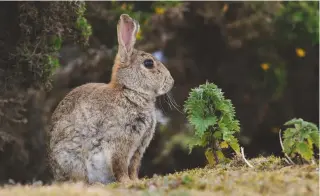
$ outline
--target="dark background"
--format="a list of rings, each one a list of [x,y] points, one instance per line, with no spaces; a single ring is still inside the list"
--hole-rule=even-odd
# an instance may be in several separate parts
[[[285,122],[295,117],[319,124],[319,87],[318,2],[144,2],[87,2],[81,7],[78,3],[58,2],[0,2],[0,9],[0,153],[0,181],[4,183],[11,179],[24,183],[39,180],[50,182],[51,176],[46,165],[46,127],[52,111],[65,94],[75,87],[88,82],[108,82],[117,45],[116,34],[116,23],[121,13],[127,13],[141,23],[141,37],[137,43],[137,48],[151,53],[161,52],[165,58],[161,59],[173,75],[175,83],[172,93],[181,111],[190,89],[208,81],[217,84],[225,93],[225,97],[231,100],[235,107],[237,117],[241,123],[240,143],[244,148],[247,157],[274,155],[283,156],[277,134]],[[158,108],[169,121],[165,124],[159,123],[156,134],[144,157],[140,176],[151,176],[155,174],[163,174],[206,165],[204,150],[200,148],[194,149],[190,155],[187,144],[193,137],[193,129],[189,127],[184,113],[170,107],[165,97],[160,97],[157,101]],[[76,23],[79,18],[79,8],[86,8],[85,16],[92,29],[92,34],[87,42]],[[61,45],[51,41],[52,36],[62,37]],[[304,51],[306,55],[298,55],[299,48]],[[48,61],[49,56],[59,60]],[[262,64],[268,64],[265,70]]]

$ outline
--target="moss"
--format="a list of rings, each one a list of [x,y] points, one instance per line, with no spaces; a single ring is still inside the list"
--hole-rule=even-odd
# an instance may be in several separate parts
[[[262,165],[261,167],[251,168],[239,164],[236,166],[231,164],[222,166],[221,165],[214,168],[198,168],[175,173],[164,176],[155,176],[149,179],[142,179],[136,182],[126,184],[114,183],[107,186],[100,185],[86,186],[80,183],[66,183],[64,184],[39,187],[29,186],[13,186],[0,189],[0,195],[41,195],[45,194],[50,196],[57,195],[138,195],[150,196],[171,195],[179,196],[198,195],[271,195],[276,194],[295,195],[318,195],[319,190],[317,165],[307,165],[285,166],[280,158],[272,156],[267,158],[259,157],[255,159],[249,160],[254,166]]]
[[[253,165],[255,170],[261,171],[262,170],[272,170],[281,168],[287,165],[287,164],[283,158],[277,157],[272,155],[268,157],[266,157],[260,156],[249,161],[251,165]],[[237,168],[242,167],[247,167],[241,156],[242,155],[237,155],[225,166],[228,167]]]
[[[302,195],[308,193],[317,193],[319,187],[318,182],[319,178],[316,169],[316,165],[294,166],[288,166],[281,158],[273,156],[267,157],[269,158],[260,157],[250,160],[250,163],[256,167],[254,168],[248,168],[245,164],[241,164],[239,159],[232,160],[228,165],[220,165],[214,168],[210,167],[194,169],[167,175],[168,176],[157,176],[150,179],[144,179],[138,182],[133,183],[123,186],[126,188],[137,190],[144,190],[148,187],[158,191],[163,191],[169,193],[174,190],[182,189],[185,190],[207,191],[219,194],[232,194],[243,195],[266,194],[273,194],[287,192],[289,196],[295,194]],[[297,182],[303,182],[298,186],[294,185]]]

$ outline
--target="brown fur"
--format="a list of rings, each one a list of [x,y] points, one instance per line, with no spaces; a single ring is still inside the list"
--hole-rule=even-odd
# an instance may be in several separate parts
[[[52,116],[50,134],[49,152],[50,164],[56,180],[82,180],[91,183],[99,182],[104,184],[116,181],[124,182],[137,179],[141,160],[145,151],[153,137],[156,123],[155,112],[155,100],[157,96],[167,93],[173,87],[173,79],[165,66],[150,54],[134,49],[135,37],[139,27],[138,23],[124,13],[120,18],[118,25],[118,36],[119,48],[114,65],[110,84],[98,83],[89,83],[78,87],[71,91],[58,105]],[[144,59],[153,59],[155,68],[149,69],[143,66]]]

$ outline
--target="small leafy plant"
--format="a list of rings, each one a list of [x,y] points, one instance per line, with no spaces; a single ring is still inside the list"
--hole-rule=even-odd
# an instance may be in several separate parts
[[[190,151],[195,146],[206,147],[206,156],[209,163],[213,165],[219,163],[219,160],[226,160],[220,148],[227,148],[230,146],[238,155],[240,148],[237,138],[233,135],[240,130],[239,121],[235,119],[235,110],[230,100],[224,98],[223,92],[215,84],[206,82],[206,84],[201,85],[197,88],[192,89],[187,100],[185,101],[184,109],[187,114],[187,117],[191,125],[193,125],[195,129],[195,133],[196,139],[200,142],[197,142],[190,144]]]
[[[86,7],[86,5],[81,3],[77,11],[78,17],[76,21],[76,27],[80,30],[82,35],[84,38],[86,43],[88,42],[89,38],[92,34],[92,28],[91,26],[85,17]]]
[[[319,131],[318,127],[314,124],[310,122],[305,121],[301,118],[297,119],[295,118],[285,123],[286,126],[292,126],[288,128],[284,131],[283,149],[284,153],[293,158],[298,156],[296,155],[298,155],[306,161],[310,161],[314,159],[314,145],[319,151]]]

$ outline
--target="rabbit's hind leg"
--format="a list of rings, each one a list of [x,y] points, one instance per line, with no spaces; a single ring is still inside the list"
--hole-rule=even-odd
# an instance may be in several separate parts
[[[54,174],[54,178],[59,181],[71,180],[74,181],[87,181],[86,174],[86,170],[85,166],[83,162],[76,154],[68,152],[67,150],[61,150],[61,149],[57,151],[53,151],[53,157],[51,158],[54,164],[52,165],[52,169]]]
[[[51,163],[51,169],[53,176],[54,180],[58,182],[63,182],[68,180],[67,176],[66,176],[61,168],[57,165],[53,163]]]
[[[115,179],[112,172],[112,168],[109,160],[110,158],[107,153],[102,150],[103,149],[96,149],[90,152],[86,160],[85,161],[87,172],[88,183],[92,184],[93,183],[99,183],[106,184],[111,183],[115,181]]]

